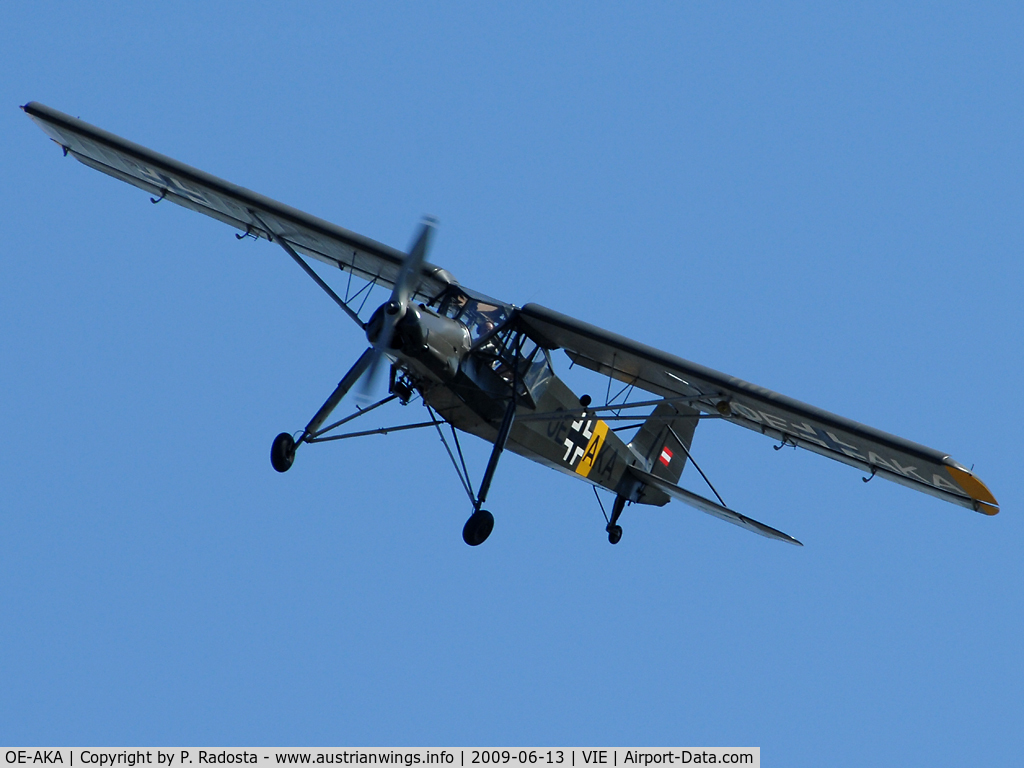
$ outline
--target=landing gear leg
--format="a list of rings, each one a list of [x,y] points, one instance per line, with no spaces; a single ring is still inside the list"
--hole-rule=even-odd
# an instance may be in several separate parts
[[[481,509],[485,500],[500,456],[503,451],[514,421],[516,408],[514,395],[508,405],[480,486],[480,491],[474,503],[474,511],[464,526],[463,535],[464,541],[471,546],[477,546],[485,541],[493,529],[494,519],[490,512]]]
[[[273,442],[271,452],[271,462],[274,469],[279,472],[286,472],[294,462],[296,449],[305,441],[316,436],[317,432],[338,404],[365,371],[374,355],[371,347],[363,353],[352,368],[347,372],[334,391],[306,427],[298,441],[294,440],[289,433],[280,433]]]
[[[613,506],[611,518],[606,528],[608,535],[609,542],[614,545],[620,541],[622,536],[622,529],[617,522],[625,506],[626,501],[626,497],[622,496],[617,496]]]

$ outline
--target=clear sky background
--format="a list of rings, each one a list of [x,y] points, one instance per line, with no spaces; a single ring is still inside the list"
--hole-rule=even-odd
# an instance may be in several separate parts
[[[946,5],[578,4],[209,4],[4,5],[0,13],[0,252],[0,743],[38,745],[760,745],[766,766],[1012,764],[1024,751],[1021,465],[1024,19],[1019,3]],[[419,432],[304,448],[287,476],[270,469],[271,438],[302,427],[365,346],[365,338],[280,250],[265,242],[237,242],[227,226],[148,196],[66,158],[17,107],[35,99],[175,158],[402,249],[425,212],[441,219],[431,258],[467,285],[520,305],[532,301],[951,454],[989,484],[1004,510],[991,519],[799,450],[773,451],[771,440],[724,423],[702,423],[693,450],[730,506],[802,539],[802,549],[763,539],[678,504],[626,510],[622,543],[609,547],[600,510],[588,486],[507,453],[487,502],[498,522],[490,540],[474,550],[460,540],[469,505],[435,433]],[[604,379],[572,370],[575,387],[603,397]],[[471,468],[479,479],[489,446],[468,438]],[[395,408],[380,424],[421,417],[419,407]]]

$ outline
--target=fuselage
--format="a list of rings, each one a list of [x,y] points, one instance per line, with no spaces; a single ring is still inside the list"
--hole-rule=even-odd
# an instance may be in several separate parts
[[[515,392],[516,415],[505,447],[517,454],[606,489],[635,502],[665,503],[659,494],[648,492],[626,470],[632,463],[647,469],[639,456],[596,414],[554,372],[548,351],[517,326],[514,307],[453,285],[429,306],[422,304],[408,308],[397,324],[386,353],[394,361],[396,372],[423,397],[424,402],[455,428],[494,443],[511,397]],[[373,339],[383,306],[368,323],[368,336]]]

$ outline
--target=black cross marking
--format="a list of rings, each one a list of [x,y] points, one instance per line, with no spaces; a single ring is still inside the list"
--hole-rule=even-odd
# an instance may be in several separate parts
[[[575,463],[576,459],[584,454],[591,438],[586,436],[584,432],[592,432],[593,421],[584,413],[578,421],[571,421],[568,434],[563,443],[566,447],[566,453],[563,458],[571,466]]]

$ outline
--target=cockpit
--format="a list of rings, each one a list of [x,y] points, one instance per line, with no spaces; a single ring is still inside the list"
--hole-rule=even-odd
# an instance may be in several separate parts
[[[553,374],[548,352],[526,336],[521,330],[508,323],[513,311],[513,307],[481,294],[468,291],[460,286],[452,285],[435,304],[438,314],[460,322],[469,330],[472,341],[473,356],[478,362],[474,369],[484,368],[504,381],[504,385],[511,386],[516,380],[520,395],[532,399],[533,392]]]
[[[442,299],[438,310],[439,314],[462,323],[467,327],[474,343],[505,323],[511,313],[510,308],[500,302],[484,297],[473,297],[460,288],[448,291]]]
[[[511,386],[515,381],[520,395],[531,399],[537,387],[553,375],[548,353],[512,324],[508,323],[513,311],[512,307],[486,296],[467,291],[460,286],[452,285],[435,305],[439,314],[462,323],[469,330],[472,341],[472,356],[478,362],[471,367],[476,370],[487,370],[505,383],[501,386]]]

